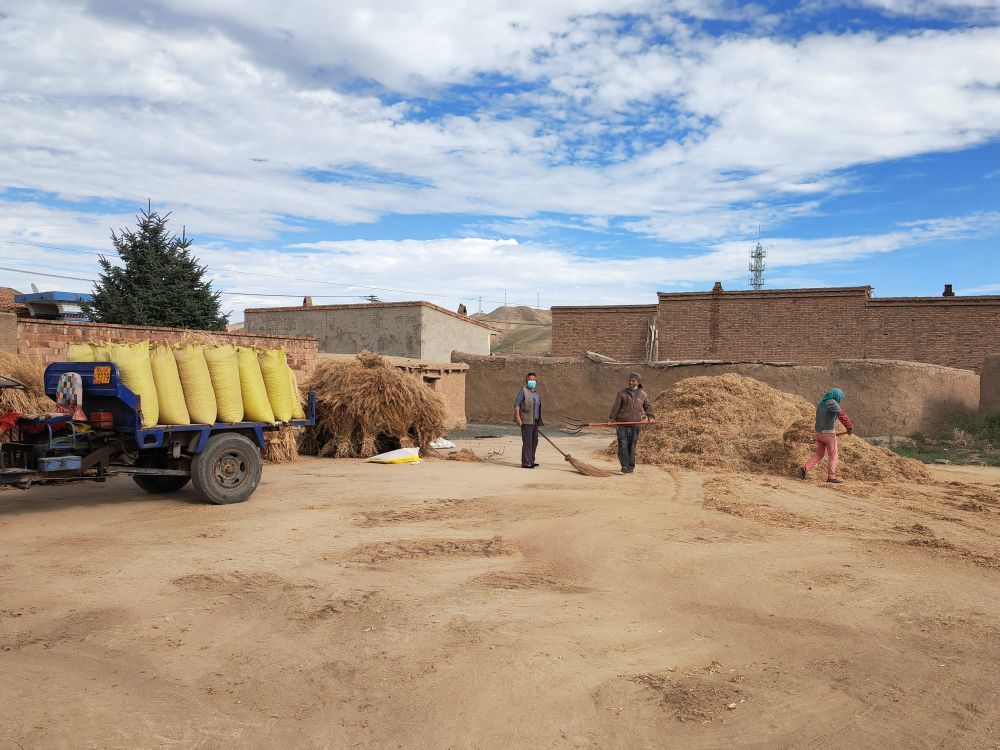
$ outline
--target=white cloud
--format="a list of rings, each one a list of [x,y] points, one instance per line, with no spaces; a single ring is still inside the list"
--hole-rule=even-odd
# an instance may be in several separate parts
[[[709,287],[713,281],[721,280],[728,289],[747,287],[748,242],[725,242],[682,257],[596,257],[538,243],[524,244],[512,239],[448,238],[429,240],[369,240],[302,242],[278,252],[267,249],[237,250],[224,244],[199,242],[195,236],[194,252],[208,268],[214,287],[225,292],[223,306],[240,320],[243,308],[299,304],[302,296],[312,295],[316,303],[352,303],[371,293],[388,300],[423,298],[454,309],[460,300],[475,306],[482,295],[484,308],[493,309],[506,298],[513,304],[533,304],[540,293],[542,304],[642,304],[654,301],[656,291]],[[932,241],[955,241],[995,231],[1000,227],[1000,212],[937,219],[900,226],[896,231],[873,236],[842,236],[817,239],[777,238],[766,240],[771,284],[813,285],[826,276],[824,269]],[[3,244],[1,266],[14,264],[40,272],[95,279],[98,271],[96,254],[68,253],[45,247],[15,247],[11,256]],[[43,289],[59,288],[69,291],[88,291],[91,284],[0,272],[8,280],[4,285],[25,288],[32,279]],[[63,236],[71,227],[52,227],[52,237]],[[966,293],[986,293],[994,288],[988,285]]]
[[[456,0],[450,3],[384,0],[362,4],[165,0],[139,4],[0,0],[0,122],[0,186],[55,194],[60,207],[13,201],[0,202],[0,239],[107,249],[108,228],[133,224],[120,205],[144,206],[147,197],[197,234],[223,238],[204,252],[214,265],[272,270],[300,264],[303,278],[365,278],[372,285],[442,289],[502,292],[506,270],[545,261],[558,281],[549,301],[640,301],[668,279],[691,284],[744,278],[747,236],[822,211],[824,198],[853,190],[850,167],[988,143],[1000,137],[1000,27],[897,33],[811,34],[795,40],[768,35],[772,19],[759,8],[708,0],[538,3],[534,0]],[[472,234],[486,228],[527,238],[557,227],[623,231],[679,243],[711,243],[709,252],[691,251],[686,257],[637,261],[587,258],[539,245],[505,244],[489,239],[338,243],[339,254],[299,246],[291,255],[267,249],[267,243],[295,232],[305,223],[371,222],[386,214],[468,214]],[[871,237],[771,242],[774,267],[809,265],[814,253],[881,253],[960,228],[925,224]],[[754,19],[760,23],[741,35],[708,37],[691,18]],[[310,170],[348,173],[351,179],[323,183],[309,177]],[[884,0],[884,10],[917,15],[916,3]],[[41,254],[47,269],[91,263]],[[509,282],[531,297],[538,282],[518,277]],[[248,277],[219,277],[232,289],[249,287]],[[987,6],[971,2],[932,4],[939,10]],[[626,278],[640,266],[655,273],[639,283]],[[230,248],[244,239],[261,250],[239,254]],[[117,208],[94,211],[95,199]]]

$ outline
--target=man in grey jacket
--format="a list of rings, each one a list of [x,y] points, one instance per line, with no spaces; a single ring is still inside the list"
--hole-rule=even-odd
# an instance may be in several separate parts
[[[652,421],[655,417],[648,396],[642,388],[638,372],[629,374],[628,387],[618,393],[611,412],[609,422],[640,422],[647,418]],[[622,469],[622,473],[632,473],[635,467],[635,454],[640,428],[638,424],[617,426],[618,456]]]

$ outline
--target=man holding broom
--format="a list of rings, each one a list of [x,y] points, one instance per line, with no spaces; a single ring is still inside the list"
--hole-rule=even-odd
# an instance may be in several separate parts
[[[609,422],[631,422],[638,423],[644,421],[644,416],[650,420],[655,418],[648,395],[642,388],[639,374],[635,372],[629,374],[628,386],[617,394],[610,416]],[[635,452],[640,430],[639,424],[621,425],[617,425],[618,456],[623,474],[634,472],[635,466]]]

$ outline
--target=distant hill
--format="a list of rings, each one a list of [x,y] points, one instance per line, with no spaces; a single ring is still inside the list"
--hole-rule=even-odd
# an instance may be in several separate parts
[[[551,330],[551,311],[523,306],[499,307],[490,313],[478,313],[470,316],[500,329],[503,333],[493,341],[493,353],[504,354],[547,355],[551,352],[552,337]]]

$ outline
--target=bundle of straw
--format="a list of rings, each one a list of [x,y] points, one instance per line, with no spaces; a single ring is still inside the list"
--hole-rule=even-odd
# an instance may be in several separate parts
[[[294,462],[300,457],[296,437],[296,428],[285,426],[277,430],[265,432],[265,446],[262,452],[262,457],[265,462],[274,463]]]
[[[45,365],[23,356],[0,350],[0,374],[25,384],[26,389],[0,389],[0,413],[10,409],[23,414],[50,412],[55,411],[55,403],[44,394],[44,373]]]
[[[370,457],[382,451],[417,446],[425,453],[431,441],[445,433],[446,408],[440,396],[421,382],[395,368],[384,357],[364,350],[355,359],[344,362],[335,360],[321,361],[303,387],[307,390],[315,390],[317,397],[317,424],[304,431],[299,443],[300,453],[327,457]]]

